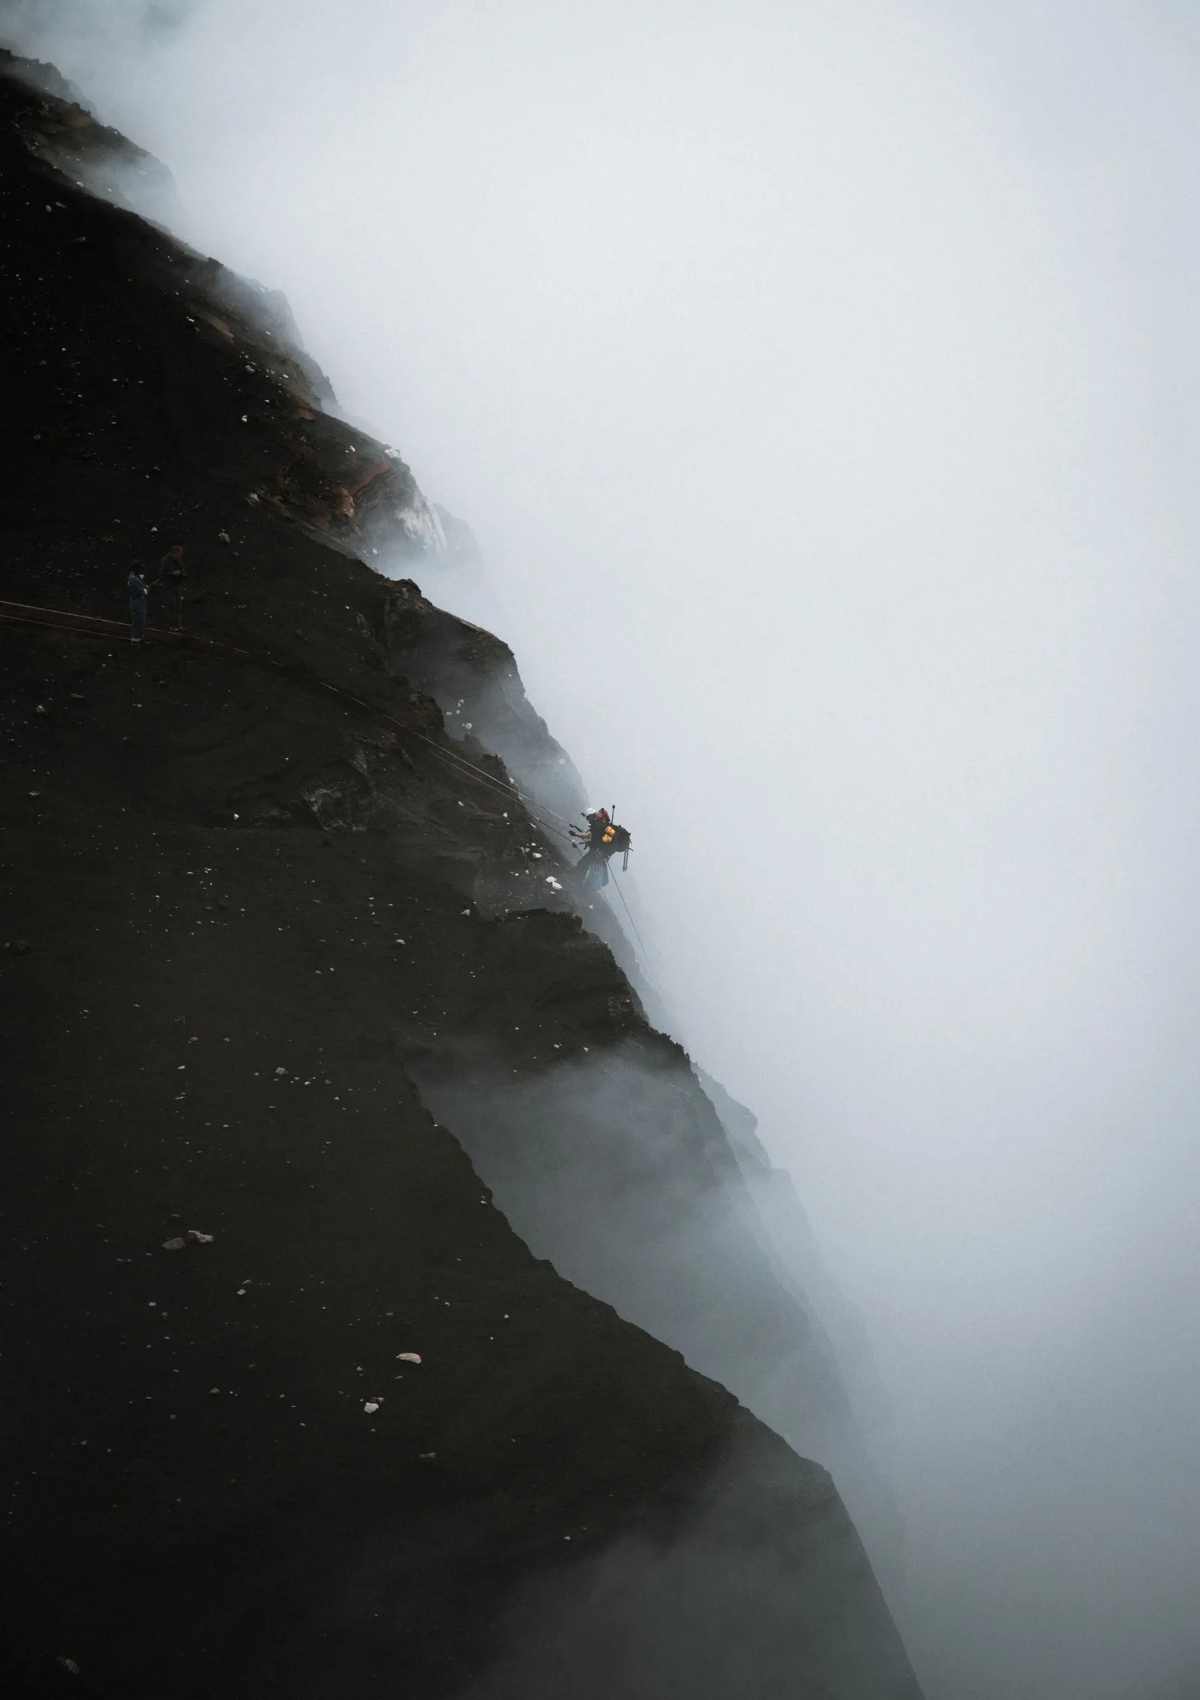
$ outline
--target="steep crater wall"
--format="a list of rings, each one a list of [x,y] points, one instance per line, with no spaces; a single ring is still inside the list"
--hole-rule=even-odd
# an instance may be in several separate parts
[[[0,74],[0,206],[8,373],[0,620],[7,761],[0,776],[0,1005],[12,1132],[5,1149],[3,1301],[10,1340],[2,1438],[16,1486],[0,1556],[8,1611],[3,1675],[13,1693],[317,1695],[610,1694],[917,1700],[912,1674],[835,1486],[699,1370],[709,1350],[734,1372],[738,1322],[779,1352],[807,1423],[841,1407],[824,1346],[752,1246],[729,1144],[680,1052],[651,1030],[609,950],[579,925],[564,864],[493,756],[449,734],[413,635],[404,674],[385,582],[352,552],[393,546],[420,503],[394,462],[379,531],[345,477],[366,439],[327,414],[300,352],[235,308],[238,282],[74,181],[35,139],[53,126],[81,130],[62,98]],[[603,1300],[626,1206],[650,1230],[665,1226],[663,1176],[680,1210],[652,1301],[664,1332],[687,1328],[691,1362]],[[188,552],[187,632],[169,635],[152,598],[150,642],[134,649],[119,623],[126,572],[180,539]],[[601,1097],[565,1131],[540,1124],[537,1098],[600,1064]],[[640,1121],[614,1126],[613,1084],[632,1057],[649,1070]],[[568,1279],[570,1225],[592,1248],[591,1293]],[[538,1202],[526,1182],[535,1163],[575,1175],[573,1204],[557,1178]],[[745,1267],[723,1297],[725,1247]],[[478,1094],[494,1095],[495,1126],[479,1125]],[[300,439],[304,478],[287,483]]]

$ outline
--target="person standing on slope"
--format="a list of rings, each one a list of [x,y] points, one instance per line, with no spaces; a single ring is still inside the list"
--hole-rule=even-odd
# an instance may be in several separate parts
[[[144,577],[137,569],[132,569],[128,575],[127,584],[129,597],[131,621],[131,642],[138,643],[143,641],[146,629],[148,585]]]

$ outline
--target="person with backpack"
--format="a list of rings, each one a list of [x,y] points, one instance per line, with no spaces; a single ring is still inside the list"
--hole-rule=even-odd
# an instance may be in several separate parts
[[[600,890],[609,883],[608,862],[613,854],[621,853],[627,868],[631,837],[628,830],[616,824],[605,807],[599,806],[586,812],[587,829],[583,830],[573,826],[569,829],[578,846],[585,851],[577,865],[577,872],[582,873],[584,885],[591,890]]]

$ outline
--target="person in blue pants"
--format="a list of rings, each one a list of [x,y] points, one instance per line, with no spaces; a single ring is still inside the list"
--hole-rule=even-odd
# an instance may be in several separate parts
[[[131,642],[138,643],[143,641],[146,628],[148,586],[143,576],[135,569],[130,571],[127,582],[129,595],[131,622]]]

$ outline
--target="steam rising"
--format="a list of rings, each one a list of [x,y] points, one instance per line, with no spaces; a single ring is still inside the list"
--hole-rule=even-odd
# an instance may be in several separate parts
[[[638,847],[628,890],[680,1037],[703,1066],[755,1109],[774,1161],[790,1168],[837,1281],[862,1310],[895,1415],[891,1467],[908,1528],[907,1575],[882,1575],[930,1700],[1179,1700],[1200,1690],[1200,1448],[1195,1223],[1200,1194],[1196,900],[1196,280],[1200,231],[1194,191],[1200,29],[1176,0],[1105,10],[1079,4],[625,0],[438,0],[212,0],[206,5],[57,0],[8,6],[7,39],[73,76],[103,115],[169,164],[178,185],[182,236],[286,293],[343,406],[401,447],[427,493],[476,529],[487,572],[430,568],[421,588],[512,642],[531,696],[592,787],[617,801]]]

